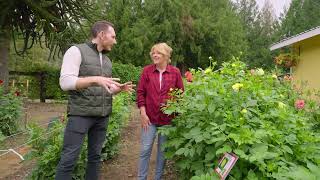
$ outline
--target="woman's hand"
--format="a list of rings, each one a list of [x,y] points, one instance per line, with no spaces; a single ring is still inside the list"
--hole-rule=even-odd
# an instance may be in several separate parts
[[[130,93],[134,92],[134,89],[133,88],[137,85],[132,84],[132,82],[127,82],[123,84],[120,86],[121,91],[129,92]]]
[[[116,94],[122,91],[127,92],[131,94],[133,92],[134,92],[133,86],[134,88],[135,86],[135,85],[131,83],[133,82],[127,82],[123,84],[112,84],[110,88],[110,92],[113,94]]]
[[[151,124],[150,120],[149,119],[149,118],[146,113],[141,113],[141,124],[142,128],[146,131],[148,131],[148,128]]]

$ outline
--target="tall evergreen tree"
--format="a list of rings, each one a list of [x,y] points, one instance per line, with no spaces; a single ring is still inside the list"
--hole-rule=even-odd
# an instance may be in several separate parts
[[[143,2],[131,0],[126,1],[129,7],[123,8],[111,8],[123,3],[120,1],[110,0],[111,7],[107,16],[110,19],[117,19],[121,22],[126,22],[126,26],[122,26],[119,32],[117,28],[118,45],[112,53],[113,59],[125,62],[130,62],[139,65],[150,64],[149,52],[152,45],[158,42],[166,42],[173,47],[173,55],[172,62],[181,68],[196,67],[203,67],[209,65],[209,56],[213,57],[221,63],[223,60],[227,60],[244,50],[244,33],[239,20],[234,13],[228,0],[215,0],[217,1],[203,0],[196,1],[188,0],[183,1],[179,0],[147,0]],[[135,18],[131,18],[125,17],[133,14]]]
[[[266,1],[263,7],[260,11],[255,0],[238,0],[235,4],[235,8],[243,24],[244,28],[246,32],[246,41],[248,45],[248,50],[244,54],[244,59],[250,67],[259,67],[272,68],[272,58],[271,53],[269,49],[270,44],[274,41],[275,32],[277,27],[278,22],[274,14],[274,10],[269,0]]]
[[[279,39],[292,36],[307,30],[315,27],[320,26],[320,0],[292,0],[292,2],[290,8],[289,8],[287,13],[282,19],[281,29],[279,33]]]
[[[235,10],[240,18],[242,23],[244,23],[247,31],[247,27],[248,28],[253,28],[259,17],[259,10],[257,4],[255,0],[236,0],[233,5],[234,5]],[[249,32],[245,32],[247,33]]]

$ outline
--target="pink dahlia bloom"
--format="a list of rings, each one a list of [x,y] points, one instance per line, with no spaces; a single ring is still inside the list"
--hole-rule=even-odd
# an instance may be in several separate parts
[[[298,109],[303,109],[305,105],[305,101],[300,99],[301,100],[296,100],[295,103],[295,107]]]

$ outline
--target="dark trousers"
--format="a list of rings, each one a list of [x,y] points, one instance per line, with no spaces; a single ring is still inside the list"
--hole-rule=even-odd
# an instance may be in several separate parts
[[[86,134],[88,134],[88,159],[86,171],[86,179],[94,180],[98,179],[99,175],[101,160],[101,152],[102,146],[105,140],[107,124],[109,117],[95,117],[73,116],[69,116],[67,125],[65,130],[63,147],[60,161],[57,167],[56,175],[55,180],[72,180],[72,172],[77,161],[81,150],[81,147],[84,141]]]

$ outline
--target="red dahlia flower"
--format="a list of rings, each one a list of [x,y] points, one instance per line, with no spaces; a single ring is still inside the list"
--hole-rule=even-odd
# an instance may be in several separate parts
[[[193,80],[193,76],[191,72],[187,71],[185,74],[186,79],[188,82],[192,82]]]

